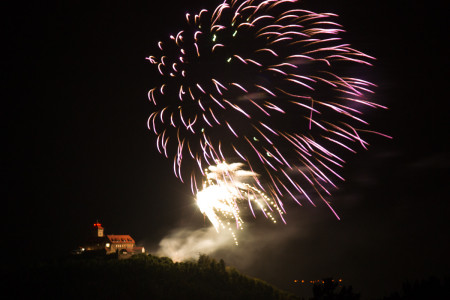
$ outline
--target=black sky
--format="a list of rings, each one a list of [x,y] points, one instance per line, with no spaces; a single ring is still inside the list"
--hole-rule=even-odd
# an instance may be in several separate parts
[[[170,230],[186,226],[203,226],[203,217],[194,206],[189,186],[181,184],[172,174],[171,165],[156,150],[154,136],[146,129],[146,121],[153,108],[147,99],[147,93],[157,73],[144,58],[152,53],[158,40],[178,31],[186,11],[196,12],[214,1],[166,1],[162,2],[131,3],[127,1],[62,1],[58,4],[40,3],[2,4],[3,17],[2,95],[2,120],[4,132],[2,168],[3,202],[6,206],[3,232],[14,242],[14,253],[39,256],[67,252],[79,245],[94,221],[99,218],[108,233],[128,233],[145,246],[154,247]],[[349,160],[344,172],[346,179],[336,194],[335,205],[342,219],[338,222],[326,208],[292,207],[288,215],[288,226],[269,230],[286,230],[292,233],[277,247],[266,244],[255,253],[264,264],[242,265],[245,271],[285,288],[292,288],[293,279],[318,279],[312,277],[341,276],[366,296],[384,294],[398,287],[405,280],[447,275],[450,266],[448,169],[450,165],[448,142],[448,47],[443,45],[449,30],[448,20],[437,1],[416,4],[399,1],[324,1],[303,1],[306,8],[323,12],[335,12],[347,31],[345,37],[355,48],[378,58],[370,78],[378,85],[376,100],[391,109],[369,114],[374,127],[394,137],[392,141],[374,135],[369,151],[361,151]],[[239,269],[239,260],[233,261]]]

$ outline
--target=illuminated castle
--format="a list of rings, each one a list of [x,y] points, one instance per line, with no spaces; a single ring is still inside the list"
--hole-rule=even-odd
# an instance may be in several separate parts
[[[98,221],[94,223],[92,235],[88,239],[83,247],[81,247],[82,251],[98,251],[105,250],[107,254],[115,253],[124,254],[130,254],[145,253],[144,247],[136,247],[134,239],[129,235],[104,235],[104,229]]]

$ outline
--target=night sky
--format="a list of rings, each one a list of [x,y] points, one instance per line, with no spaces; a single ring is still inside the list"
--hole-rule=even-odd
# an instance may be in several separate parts
[[[189,185],[180,183],[173,174],[171,163],[157,152],[154,135],[145,126],[153,107],[146,97],[158,73],[145,58],[155,52],[157,41],[177,32],[184,21],[184,12],[196,12],[219,1],[165,1],[135,4],[128,1],[61,1],[57,4],[41,3],[2,4],[2,83],[2,122],[6,137],[2,139],[2,201],[6,206],[3,230],[11,243],[5,248],[17,254],[40,258],[68,252],[81,244],[96,219],[102,223],[107,234],[131,234],[139,245],[155,251],[162,238],[183,228],[188,233],[210,226],[195,206]],[[397,1],[305,1],[303,7],[319,12],[333,12],[340,15],[338,21],[348,31],[343,36],[353,47],[378,58],[368,77],[378,85],[375,101],[390,108],[370,112],[367,117],[374,129],[393,136],[392,140],[374,135],[367,138],[372,146],[349,158],[343,173],[346,179],[334,193],[333,204],[340,216],[339,222],[326,207],[288,205],[287,224],[274,226],[258,219],[249,228],[240,246],[223,249],[213,254],[247,274],[261,278],[284,289],[300,291],[293,283],[294,279],[312,280],[328,277],[342,278],[364,297],[385,295],[401,287],[402,281],[449,275],[450,266],[448,169],[450,165],[448,139],[448,49],[443,42],[448,36],[448,18],[436,1],[401,4]]]

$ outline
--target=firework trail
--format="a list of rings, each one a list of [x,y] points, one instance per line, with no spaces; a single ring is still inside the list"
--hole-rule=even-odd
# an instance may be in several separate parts
[[[236,244],[238,244],[235,233],[233,228],[242,229],[244,221],[241,216],[240,212],[242,208],[241,203],[247,203],[254,217],[255,215],[254,206],[262,211],[264,215],[276,224],[276,220],[272,213],[276,210],[282,220],[283,212],[273,200],[269,198],[266,194],[252,185],[253,178],[258,175],[253,172],[242,170],[242,164],[238,163],[228,164],[224,162],[213,166],[209,166],[205,173],[205,179],[202,190],[197,193],[196,198],[197,204],[201,212],[205,214],[211,222],[216,230],[222,229],[226,229],[230,230]],[[236,225],[232,226],[233,220]]]
[[[341,40],[342,26],[335,22],[337,15],[330,13],[317,13],[298,8],[297,0],[226,0],[210,11],[204,9],[196,14],[186,14],[184,28],[164,41],[158,42],[159,54],[146,57],[160,73],[161,83],[148,92],[149,100],[157,107],[148,120],[148,128],[154,132],[158,151],[173,161],[173,172],[183,183],[187,178],[202,210],[218,229],[220,220],[215,209],[221,208],[221,214],[231,214],[239,229],[238,200],[249,196],[243,190],[266,196],[274,201],[265,206],[281,214],[284,210],[282,201],[291,198],[300,205],[306,201],[315,206],[313,194],[320,199],[338,216],[325,198],[336,185],[335,180],[343,180],[338,171],[345,163],[339,152],[355,152],[357,147],[367,148],[368,144],[363,138],[364,133],[378,133],[367,129],[368,124],[362,117],[365,108],[385,108],[368,100],[376,85],[347,73],[356,66],[369,67],[373,58],[355,49]],[[253,180],[243,186],[239,184],[233,187],[224,184],[225,179],[238,182],[233,174],[220,179],[218,174],[235,172],[226,162],[235,162],[245,166]],[[208,194],[214,194],[213,189],[225,190],[230,194],[224,199],[204,200]],[[209,182],[201,191],[199,182]],[[215,202],[214,210],[207,201]]]

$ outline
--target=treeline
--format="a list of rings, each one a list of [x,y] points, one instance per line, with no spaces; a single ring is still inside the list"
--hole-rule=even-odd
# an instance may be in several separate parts
[[[25,260],[9,261],[13,267],[2,269],[3,283],[9,294],[8,299],[182,299],[210,300],[219,299],[276,299],[283,300],[304,299],[278,289],[263,281],[243,275],[234,268],[226,265],[223,260],[217,261],[205,255],[200,255],[197,261],[173,262],[170,258],[141,254],[121,261],[116,254],[107,255],[103,252],[86,254],[45,261],[29,263]],[[424,280],[404,283],[401,291],[382,298],[383,300],[450,299],[450,277],[440,280],[434,277]],[[343,286],[330,278],[312,286],[312,297],[308,300],[360,300],[362,295],[353,291],[351,286]],[[372,299],[369,294],[367,299]]]
[[[57,260],[38,263],[28,268],[22,268],[8,275],[15,287],[10,286],[8,290],[14,290],[16,299],[28,298],[63,299],[206,299],[300,299],[293,295],[278,289],[258,279],[251,278],[241,274],[235,269],[225,265],[223,260],[217,261],[205,255],[201,255],[198,260],[183,262],[174,262],[169,258],[142,254],[123,260],[114,259],[113,255],[104,256],[87,257],[80,255]]]
[[[383,298],[383,300],[412,300],[435,299],[450,299],[450,277],[445,277],[442,281],[436,277],[432,277],[422,280],[417,280],[413,282],[408,281],[402,284],[402,288],[400,292],[395,292],[390,295]]]
[[[383,300],[433,300],[450,299],[450,280],[449,276],[441,280],[435,277],[431,277],[424,280],[417,280],[413,282],[408,281],[403,284],[400,292],[395,292],[388,296],[381,298]],[[309,300],[357,300],[361,299],[361,294],[353,292],[352,286],[342,286],[330,278],[323,279],[322,283],[314,284],[312,289],[313,297]],[[364,299],[375,299],[367,294]]]

